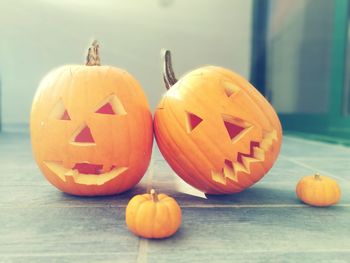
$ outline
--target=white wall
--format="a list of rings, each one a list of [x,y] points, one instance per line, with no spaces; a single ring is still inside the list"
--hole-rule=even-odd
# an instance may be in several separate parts
[[[174,66],[178,75],[203,64],[215,64],[230,68],[248,77],[250,64],[251,16],[252,0],[142,0],[16,0],[0,0],[0,78],[2,85],[2,110],[4,126],[15,123],[28,123],[31,101],[40,80],[49,70],[62,64],[83,63],[86,49],[93,36],[100,41],[102,63],[125,68],[136,77],[144,88],[153,109],[164,91],[160,69],[160,49],[164,47],[172,49]]]

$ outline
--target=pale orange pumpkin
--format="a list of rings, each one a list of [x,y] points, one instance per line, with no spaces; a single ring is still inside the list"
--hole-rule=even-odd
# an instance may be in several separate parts
[[[177,231],[181,224],[181,218],[182,216],[181,209],[177,202],[172,198],[164,194],[157,194],[153,188],[149,194],[137,195],[132,198],[129,202],[126,209],[126,223],[129,229],[136,235],[147,238],[165,238],[171,236]]]
[[[172,70],[170,52],[165,51],[164,80],[168,89],[157,107],[154,118],[154,129],[157,142],[163,155],[175,172],[189,184],[206,193],[213,194],[227,194],[239,192],[252,185],[263,177],[273,165],[278,156],[282,139],[282,129],[278,118],[273,108],[265,98],[246,80],[238,74],[224,68],[213,66],[202,67],[188,73],[177,81]]]
[[[125,70],[109,66],[100,66],[97,43],[90,48],[86,65],[66,65],[52,71],[45,76],[36,93],[32,106],[30,123],[32,147],[37,164],[45,176],[51,183],[64,192],[76,195],[92,196],[97,195],[110,195],[126,191],[138,183],[144,174],[150,161],[153,137],[152,126],[152,119],[147,100],[138,82]]]
[[[306,176],[300,179],[296,187],[296,193],[298,198],[305,203],[314,206],[330,206],[339,202],[341,195],[341,191],[339,186],[337,182],[333,179],[329,177],[321,175],[317,173],[314,175]]]

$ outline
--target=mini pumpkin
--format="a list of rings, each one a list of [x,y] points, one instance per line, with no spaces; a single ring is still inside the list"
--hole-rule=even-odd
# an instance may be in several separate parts
[[[129,229],[136,235],[147,238],[165,238],[174,234],[178,229],[180,227],[182,214],[181,213],[181,209],[176,201],[172,198],[164,194],[157,194],[153,188],[149,194],[137,195],[132,198],[128,204],[126,210],[126,223]]]
[[[273,108],[265,98],[246,80],[236,73],[224,68],[213,66],[202,67],[188,73],[178,80],[176,79],[172,69],[170,51],[166,51],[163,77],[168,90],[163,97],[156,110],[154,118],[154,126],[155,136],[160,150],[165,158],[176,173],[189,184],[202,191],[209,194],[226,194],[237,193],[249,187],[262,178],[273,165],[278,156],[282,139],[282,132],[280,122]]]
[[[62,191],[70,194],[87,196],[116,194],[127,190],[140,181],[150,161],[153,137],[152,126],[152,119],[147,100],[138,82],[125,70],[109,66],[100,66],[97,41],[89,49],[86,65],[66,65],[52,71],[45,76],[40,85],[33,100],[30,121],[31,139],[34,155],[38,165],[48,181]]]
[[[306,176],[301,179],[298,183],[296,187],[296,193],[298,198],[305,203],[314,206],[330,206],[337,203],[340,200],[341,192],[340,188],[337,182],[333,179],[316,173],[315,175]]]

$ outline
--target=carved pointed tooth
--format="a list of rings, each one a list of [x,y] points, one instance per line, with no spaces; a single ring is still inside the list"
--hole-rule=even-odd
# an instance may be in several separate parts
[[[276,130],[273,130],[269,132],[267,131],[266,130],[263,134],[263,137],[266,138],[277,139],[277,134]]]
[[[266,134],[266,136],[264,136],[264,138],[260,144],[260,148],[261,148],[266,151],[268,151],[271,146],[273,142],[272,135]]]
[[[277,131],[275,130],[270,131],[272,132],[265,132],[263,136],[264,140],[267,140],[271,142],[271,144],[273,140],[277,140]]]
[[[277,131],[276,130],[272,130],[269,134],[269,135],[272,141],[273,140],[277,140]]]
[[[265,152],[269,150],[267,149],[269,149],[271,144],[273,143],[268,140],[264,139],[260,144],[260,148],[264,150]]]
[[[238,172],[242,172],[246,173],[250,172],[246,169],[247,168],[240,163],[237,162],[233,164],[235,176],[238,177]]]
[[[72,176],[73,177],[77,175],[78,174],[80,173],[75,169],[71,169],[69,170],[65,173],[65,176]]]
[[[109,172],[97,176],[96,180],[96,175],[86,174],[79,174],[79,173],[73,176],[74,181],[81,184],[88,185],[102,185],[107,182],[115,178],[121,174],[125,171],[128,170],[128,167],[117,167],[119,168],[115,168]]]
[[[225,166],[224,169],[223,173],[224,173],[225,178],[228,178],[232,180],[233,181],[238,182],[238,178],[237,178],[233,169],[234,168],[232,168]]]
[[[242,159],[244,165],[248,171],[248,173],[250,173],[250,169],[251,163],[257,162],[261,162],[262,161],[258,159],[253,157],[249,157],[243,156]]]
[[[52,172],[59,177],[62,181],[66,182],[65,173],[70,170],[66,168],[61,164],[63,163],[59,162],[56,162],[44,161],[44,163],[51,172]]]
[[[266,151],[273,143],[273,140],[277,140],[277,131],[275,130],[270,131],[272,132],[265,132],[263,136],[263,139],[260,146],[262,148]]]
[[[226,178],[224,176],[222,172],[212,171],[211,172],[211,176],[213,181],[226,185]]]
[[[258,147],[254,147],[254,157],[260,161],[264,161],[265,159],[265,152],[262,148]]]

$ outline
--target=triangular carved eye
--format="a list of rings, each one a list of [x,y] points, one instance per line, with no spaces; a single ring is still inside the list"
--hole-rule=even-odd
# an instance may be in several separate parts
[[[115,114],[115,113],[110,103],[106,103],[106,104],[101,107],[101,108],[96,111],[96,113],[105,114]]]
[[[94,112],[100,114],[119,115],[123,115],[127,114],[123,105],[119,99],[115,94],[109,96],[105,99],[96,107],[98,109]]]
[[[234,141],[238,139],[244,132],[249,130],[246,128],[249,128],[253,126],[249,123],[239,118],[228,115],[223,114],[222,116],[225,127],[231,140]]]
[[[203,120],[203,119],[196,115],[192,113],[188,112],[186,112],[187,120],[186,126],[187,130],[187,132],[190,132],[198,126]]]
[[[70,116],[66,108],[63,103],[62,99],[60,99],[56,104],[53,109],[51,113],[50,114],[50,118],[56,119],[59,120],[71,120]]]
[[[226,81],[223,83],[224,89],[224,90],[227,96],[229,97],[234,94],[240,91],[240,88],[231,82]]]
[[[231,140],[234,138],[244,130],[245,128],[239,126],[235,124],[225,121],[224,122],[225,126]]]

